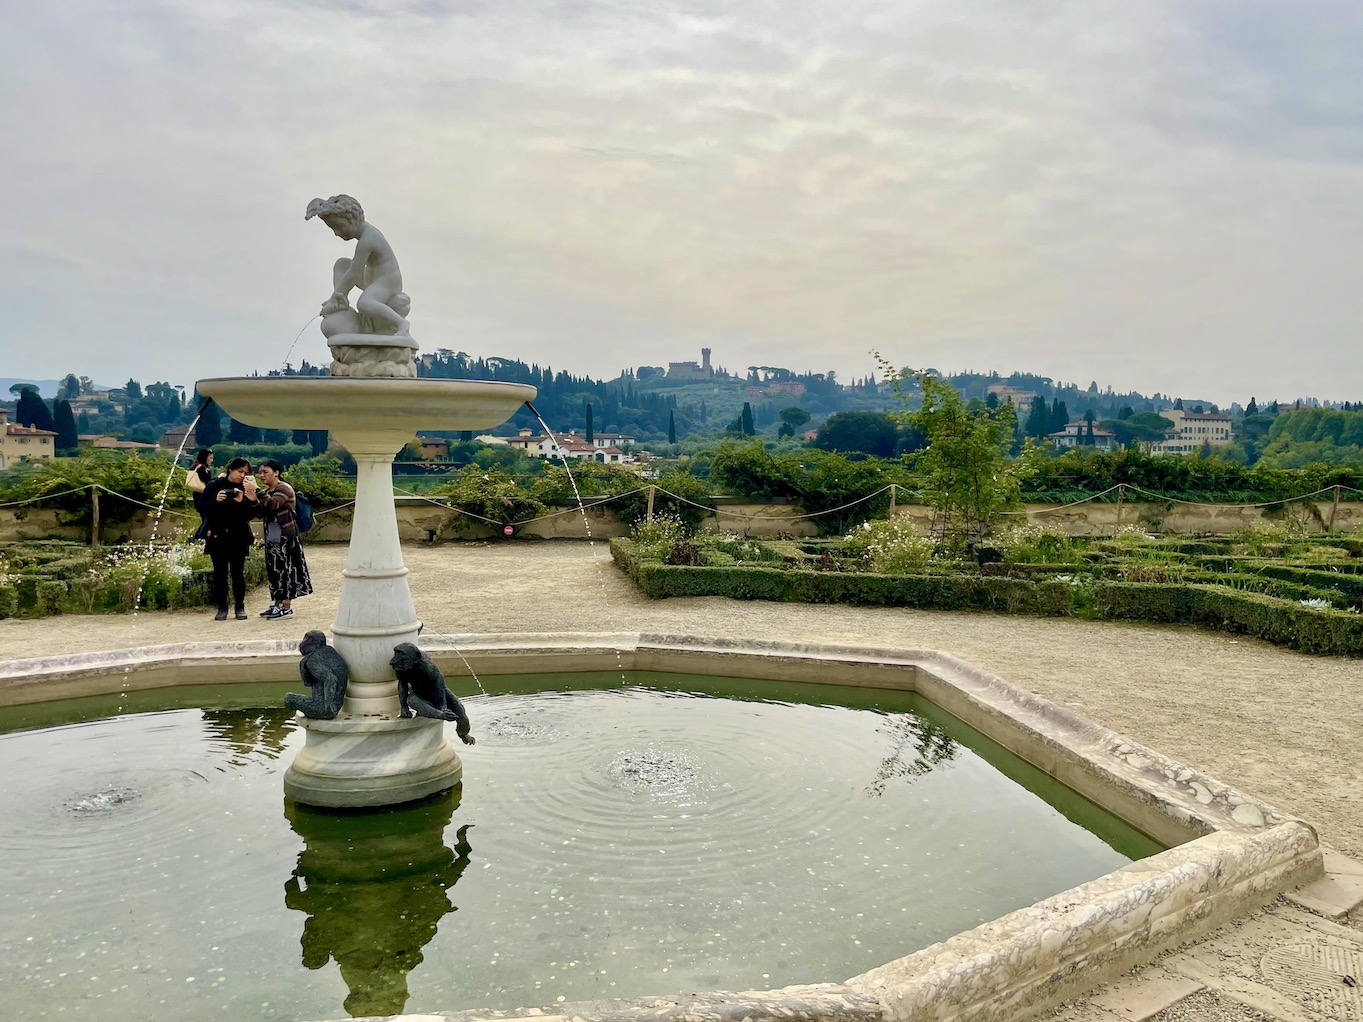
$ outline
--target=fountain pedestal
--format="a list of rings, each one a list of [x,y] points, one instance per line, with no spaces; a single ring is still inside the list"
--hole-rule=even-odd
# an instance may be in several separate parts
[[[413,604],[400,544],[392,488],[392,462],[420,427],[456,430],[487,429],[504,421],[535,394],[534,387],[489,382],[382,378],[257,377],[202,380],[196,388],[242,423],[269,428],[327,430],[356,459],[356,499],[347,564],[333,628],[333,644],[350,671],[342,712],[332,721],[297,717],[308,738],[284,777],[285,794],[303,804],[324,807],[375,807],[411,801],[448,789],[462,781],[462,763],[445,736],[444,720],[402,717],[396,678],[389,661],[397,644],[416,641],[421,625]]]

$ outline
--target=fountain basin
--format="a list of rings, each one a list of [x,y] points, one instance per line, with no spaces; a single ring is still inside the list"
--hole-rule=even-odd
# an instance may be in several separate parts
[[[926,651],[617,633],[604,635],[509,635],[469,637],[423,644],[452,680],[466,673],[459,654],[481,675],[584,671],[663,671],[734,678],[764,678],[917,692],[1005,748],[1170,848],[1071,889],[817,991],[859,1018],[1008,1020],[1078,995],[1321,874],[1321,854],[1313,829],[1290,816],[947,654]],[[184,644],[121,653],[9,663],[0,672],[0,701],[13,702],[197,682],[288,680],[298,660],[286,642],[223,644]],[[737,995],[720,992],[668,1003],[719,1006],[715,1010],[786,1014],[815,995],[804,985]],[[551,1010],[610,1018],[637,1015],[645,1001],[618,1001],[578,1010],[570,1001]]]
[[[512,416],[523,403],[533,400],[537,392],[533,386],[500,382],[435,379],[412,380],[380,378],[294,377],[235,377],[202,379],[196,385],[199,395],[211,398],[237,420],[252,426],[283,429],[330,430],[339,433],[397,432],[409,440],[417,429],[472,430],[493,428]]]

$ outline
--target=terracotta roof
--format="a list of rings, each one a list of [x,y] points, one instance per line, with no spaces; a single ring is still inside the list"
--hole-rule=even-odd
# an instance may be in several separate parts
[[[57,436],[57,432],[10,423],[6,423],[6,434],[10,436]]]

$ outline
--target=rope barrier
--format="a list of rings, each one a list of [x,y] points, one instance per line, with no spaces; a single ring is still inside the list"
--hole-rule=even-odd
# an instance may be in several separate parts
[[[1099,493],[1088,496],[1075,501],[1049,508],[1014,511],[1004,511],[999,513],[1003,515],[1026,515],[1030,513],[1047,513],[1082,504],[1095,500],[1115,490],[1119,490],[1124,486],[1129,486],[1129,484],[1117,484]]]

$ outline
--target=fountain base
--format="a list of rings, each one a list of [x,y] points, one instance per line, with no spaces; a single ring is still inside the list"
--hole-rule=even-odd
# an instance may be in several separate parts
[[[462,762],[445,737],[445,721],[424,718],[339,718],[332,720],[309,719],[299,714],[295,721],[306,731],[306,743],[284,776],[284,795],[306,805],[330,808],[361,808],[393,805],[417,800],[451,788],[462,781]]]

